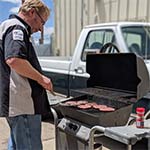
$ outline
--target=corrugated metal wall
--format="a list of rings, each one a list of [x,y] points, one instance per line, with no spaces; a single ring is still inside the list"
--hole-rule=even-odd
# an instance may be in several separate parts
[[[107,22],[126,21],[130,20],[135,21],[149,21],[150,19],[150,1],[148,0],[54,0],[55,12],[55,54],[65,56],[69,56],[73,54],[76,43],[81,30],[86,25],[97,23]]]

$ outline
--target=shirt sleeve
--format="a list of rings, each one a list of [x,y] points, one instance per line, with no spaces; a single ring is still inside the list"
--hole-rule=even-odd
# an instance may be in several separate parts
[[[25,29],[21,26],[18,25],[10,28],[9,28],[5,36],[4,45],[5,60],[9,58],[16,57],[24,59],[27,59],[28,53],[28,43],[27,39],[29,39],[29,38]]]

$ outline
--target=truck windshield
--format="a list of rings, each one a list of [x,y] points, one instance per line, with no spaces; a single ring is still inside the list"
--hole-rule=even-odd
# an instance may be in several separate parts
[[[127,27],[122,27],[121,30],[122,28],[123,37],[127,47],[128,47],[129,51],[135,53],[139,55],[145,59],[150,59],[150,26],[129,26]]]

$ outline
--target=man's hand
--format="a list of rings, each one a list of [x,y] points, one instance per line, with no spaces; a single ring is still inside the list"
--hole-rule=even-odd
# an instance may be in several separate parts
[[[53,85],[50,79],[47,77],[43,75],[42,74],[42,78],[38,81],[39,84],[43,86],[46,90],[54,92],[53,91]]]

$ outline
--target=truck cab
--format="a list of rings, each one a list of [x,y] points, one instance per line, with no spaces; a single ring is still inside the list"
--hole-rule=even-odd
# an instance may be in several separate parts
[[[75,48],[74,53],[71,59],[67,61],[61,60],[61,56],[58,61],[52,57],[45,59],[39,58],[42,67],[44,72],[47,75],[52,79],[54,85],[54,89],[58,92],[70,96],[72,90],[86,87],[86,83],[88,78],[89,78],[89,74],[86,71],[86,57],[87,53],[99,53],[102,47],[107,43],[112,43],[116,45],[121,53],[134,53],[138,55],[144,59],[146,64],[148,68],[149,71],[150,69],[149,61],[150,57],[150,24],[148,23],[134,22],[118,22],[116,23],[112,23],[96,24],[87,26],[83,28],[80,35]],[[112,47],[111,51],[110,49],[105,51],[105,53],[117,53],[116,49]],[[45,64],[46,62],[47,66],[45,68]],[[55,71],[55,66],[57,66],[57,68]],[[97,66],[92,66],[95,67]]]

